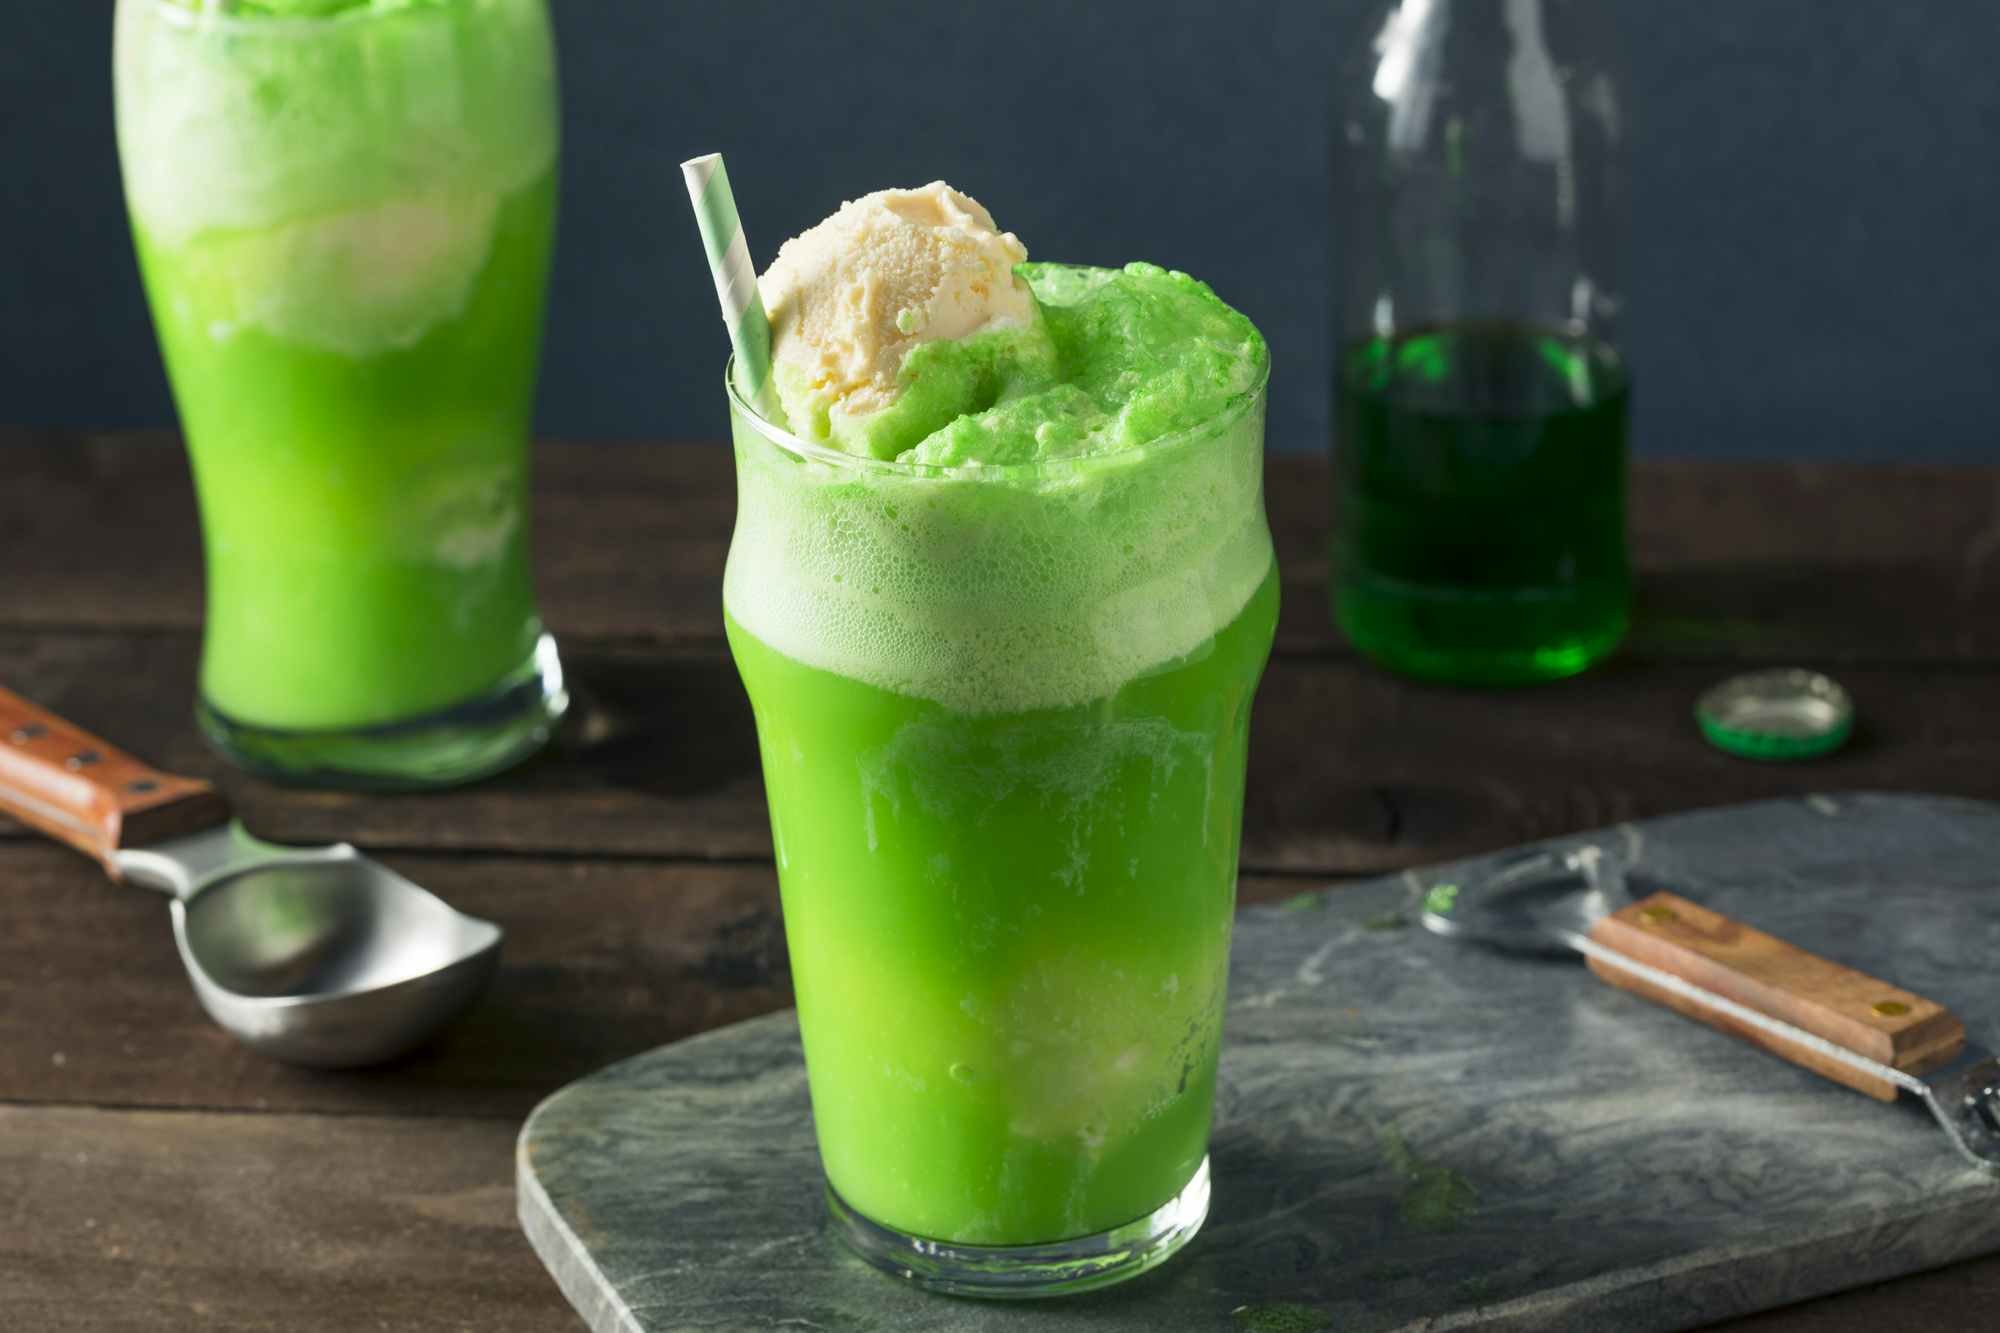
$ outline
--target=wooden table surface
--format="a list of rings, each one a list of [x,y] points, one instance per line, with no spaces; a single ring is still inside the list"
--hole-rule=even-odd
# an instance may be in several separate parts
[[[185,466],[171,437],[0,430],[0,681],[162,766],[216,778],[258,832],[283,842],[346,838],[510,934],[500,979],[471,1016],[429,1048],[384,1070],[339,1074],[293,1071],[246,1052],[207,1021],[183,978],[160,899],[104,881],[87,862],[0,819],[0,1329],[562,1330],[579,1327],[513,1223],[511,1148],[521,1118],[547,1092],[610,1061],[790,1002],[751,717],[722,643],[718,585],[734,507],[729,455],[716,445],[545,446],[539,451],[536,542],[542,606],[561,642],[578,701],[558,743],[527,767],[472,789],[414,798],[280,790],[225,769],[202,747],[189,718],[201,612],[198,538]],[[1507,694],[1432,689],[1388,678],[1355,659],[1330,628],[1325,608],[1326,465],[1289,457],[1270,464],[1269,500],[1285,585],[1278,649],[1258,697],[1246,816],[1243,893],[1248,901],[1644,815],[1818,789],[1891,789],[2000,797],[2000,470],[1643,463],[1633,479],[1633,540],[1641,575],[1638,623],[1624,654],[1584,680]],[[1759,766],[1714,753],[1694,734],[1688,711],[1700,688],[1744,666],[1795,663],[1834,669],[1859,701],[1860,732],[1844,753],[1806,767]],[[1998,1257],[1735,1322],[1746,1333],[1974,1327],[2000,1296]]]

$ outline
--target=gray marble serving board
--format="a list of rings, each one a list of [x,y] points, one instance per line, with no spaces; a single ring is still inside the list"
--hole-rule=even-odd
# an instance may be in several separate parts
[[[1123,1287],[1061,1302],[1009,1307],[930,1296],[862,1266],[822,1229],[819,1179],[794,1016],[775,1014],[638,1056],[559,1091],[533,1112],[518,1140],[519,1213],[529,1238],[587,1324],[600,1333],[703,1329],[1281,1331],[1678,1329],[2000,1249],[2000,1180],[1968,1167],[1916,1103],[1879,1104],[1595,981],[1578,964],[1513,960],[1435,938],[1414,924],[1426,888],[1464,876],[1476,862],[1372,881],[1241,914],[1212,1156],[1216,1198],[1206,1230],[1172,1263]],[[2000,806],[1931,797],[1837,795],[1693,813],[1557,841],[1612,846],[1637,864],[1638,891],[1664,886],[1954,1007],[1977,1039],[2000,1042]]]

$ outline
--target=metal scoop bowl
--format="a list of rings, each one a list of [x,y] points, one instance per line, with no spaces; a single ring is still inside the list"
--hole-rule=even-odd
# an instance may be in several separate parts
[[[378,1063],[414,1048],[473,1001],[496,970],[503,933],[496,924],[457,912],[434,895],[344,844],[315,848],[274,846],[247,833],[208,784],[151,769],[0,688],[0,809],[96,857],[113,876],[168,893],[178,950],[204,1010],[245,1044],[286,1063],[331,1069]]]
[[[1538,956],[1569,956],[1579,952],[1578,939],[1586,939],[1596,923],[1632,902],[1622,867],[1607,862],[1600,848],[1587,845],[1559,852],[1538,849],[1509,856],[1478,883],[1454,889],[1426,906],[1421,923],[1433,933],[1479,943],[1505,952]]]
[[[419,886],[343,844],[317,849],[291,849],[259,841],[234,822],[149,848],[116,853],[125,878],[173,894],[171,913],[178,949],[205,1011],[246,1044],[287,1063],[330,1068],[376,1063],[409,1050],[469,1004],[494,974],[503,933],[494,923],[462,914]]]

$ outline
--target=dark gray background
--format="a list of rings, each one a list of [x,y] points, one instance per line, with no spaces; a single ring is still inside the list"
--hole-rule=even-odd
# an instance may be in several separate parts
[[[866,189],[943,177],[978,197],[1041,258],[1108,263],[1143,257],[1202,276],[1264,327],[1276,352],[1271,446],[1319,449],[1328,433],[1328,87],[1367,33],[1370,5],[1344,0],[1009,0],[728,0],[554,0],[565,79],[564,211],[543,387],[541,429],[554,437],[720,438],[723,337],[676,164],[700,150],[725,150],[759,266],[784,238]],[[1638,448],[1666,455],[1977,459],[1998,458],[1994,315],[2000,212],[2000,5],[1949,0],[1603,1],[1614,5],[1627,46],[1631,229],[1624,278]],[[0,218],[0,421],[89,426],[160,424],[172,419],[124,229],[109,107],[110,0],[40,2],[0,49],[8,201]]]

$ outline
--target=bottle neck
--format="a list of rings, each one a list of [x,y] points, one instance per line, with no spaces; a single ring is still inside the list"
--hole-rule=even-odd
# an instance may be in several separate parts
[[[1618,253],[1622,225],[1616,84],[1609,38],[1583,7],[1547,0],[1402,0],[1387,12],[1360,78],[1350,78],[1336,141],[1337,269],[1342,279],[1341,324],[1347,336],[1392,336],[1409,329],[1468,322],[1511,323],[1610,342],[1615,334]]]

